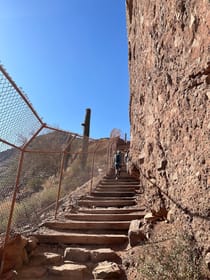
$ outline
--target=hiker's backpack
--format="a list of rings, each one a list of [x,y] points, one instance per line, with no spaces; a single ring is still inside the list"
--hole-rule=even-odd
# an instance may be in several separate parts
[[[115,158],[115,162],[116,164],[120,164],[121,160],[121,156],[119,152],[118,154],[116,154]]]

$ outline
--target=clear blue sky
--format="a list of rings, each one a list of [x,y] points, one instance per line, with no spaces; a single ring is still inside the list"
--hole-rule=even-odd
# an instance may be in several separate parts
[[[129,134],[129,88],[127,42],[125,7],[125,0],[0,0],[0,60],[17,84],[25,91],[36,110],[46,123],[67,130],[82,134],[83,130],[81,124],[84,120],[85,108],[91,108],[92,112],[90,133],[92,138],[96,138],[109,136],[110,132],[113,128],[118,128]]]

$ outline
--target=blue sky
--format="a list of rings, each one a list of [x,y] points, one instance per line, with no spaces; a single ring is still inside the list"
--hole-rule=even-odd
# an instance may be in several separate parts
[[[118,128],[129,134],[129,88],[127,42],[125,7],[125,0],[0,0],[0,60],[15,81],[27,94],[35,109],[46,123],[63,129],[82,134],[83,129],[81,124],[84,120],[86,108],[92,108],[90,137],[94,138],[107,137],[113,128]]]

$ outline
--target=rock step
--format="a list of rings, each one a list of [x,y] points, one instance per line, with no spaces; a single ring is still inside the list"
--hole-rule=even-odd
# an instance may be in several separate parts
[[[134,186],[139,185],[139,182],[137,182],[129,181],[131,182],[121,181],[119,179],[117,180],[103,181],[103,180],[99,182],[99,185],[118,185],[127,186],[125,185],[130,186]]]
[[[121,187],[113,186],[108,186],[106,187],[96,187],[96,189],[94,191],[101,193],[112,192],[117,192],[121,193],[128,192],[137,192],[139,188],[127,187],[122,189]]]
[[[107,229],[114,230],[119,230],[117,231],[124,230],[128,230],[130,225],[130,221],[81,221],[69,220],[65,222],[54,221],[56,222],[46,222],[42,225],[51,229],[55,229],[60,230],[60,229],[65,230],[94,230],[92,229],[101,230],[109,230]]]
[[[116,180],[114,181],[105,183],[101,182],[97,185],[100,186],[114,186],[129,187],[136,187],[141,185],[139,183],[135,184],[127,183],[121,183]]]
[[[110,248],[91,249],[74,247],[68,247],[65,249],[64,256],[64,260],[67,260],[75,262],[88,263],[97,263],[103,261],[113,261],[117,263],[121,263],[122,261],[115,251]]]
[[[144,213],[140,212],[139,213],[131,214],[91,214],[67,214],[66,213],[65,218],[72,220],[91,221],[129,221],[143,218],[144,217]]]
[[[127,182],[138,182],[139,184],[139,180],[136,179],[125,175],[124,177],[122,173],[121,176],[118,180],[120,181]],[[102,180],[103,181],[113,181],[115,180],[115,176],[104,176]]]
[[[137,186],[141,184],[138,182],[135,183],[131,182],[119,182],[118,180],[114,180],[112,181],[106,182],[102,181],[98,183],[100,184],[97,185],[101,185],[105,186],[108,185],[112,185],[127,186]]]
[[[134,197],[130,197],[118,196],[112,197],[114,196],[108,196],[107,193],[103,193],[103,195],[101,196],[93,197],[95,196],[88,195],[82,198],[82,200],[88,200],[92,201],[95,200],[93,201],[98,200],[118,200],[122,201],[127,200],[134,200]]]
[[[129,208],[125,209],[121,208],[103,208],[98,209],[80,208],[78,211],[78,213],[95,214],[113,214],[126,214],[136,212],[140,212],[139,214],[144,216],[146,213],[144,208]]]
[[[64,263],[63,265],[57,266],[53,266],[48,269],[49,274],[53,276],[57,277],[57,279],[72,279],[81,280],[88,279],[86,280],[92,279],[92,277],[89,272],[88,268],[84,265],[80,264]],[[51,279],[50,276],[49,279]]]
[[[127,277],[125,277],[125,274],[121,268],[117,264],[112,262],[105,261],[103,262],[98,263],[98,265],[94,268],[92,272],[94,276],[94,279],[105,279],[120,280],[127,279]]]
[[[14,279],[21,280],[26,279],[33,280],[37,279],[44,280],[56,280],[60,279],[63,280],[72,279],[72,277],[77,277],[73,279],[81,279],[88,280],[93,279],[92,271],[97,263],[106,261],[118,264],[122,263],[120,256],[118,256],[116,252],[110,248],[100,248],[96,249],[73,247],[66,247],[63,257],[59,254],[47,251],[41,252],[35,252],[31,257],[29,262],[27,266],[23,266],[18,272],[17,278]]]
[[[126,191],[128,192],[115,191],[104,190],[100,191],[95,191],[91,192],[91,196],[96,197],[106,196],[113,197],[132,197],[136,195],[136,192],[135,191],[131,192]]]
[[[111,184],[101,184],[97,185],[96,189],[99,188],[105,189],[112,188],[117,188],[122,190],[123,191],[127,190],[125,189],[130,189],[130,191],[138,190],[140,187],[140,185],[127,185]]]
[[[39,243],[52,244],[58,243],[65,244],[82,244],[91,245],[89,244],[96,245],[115,245],[119,244],[120,245],[127,242],[129,240],[128,239],[127,235],[119,234],[92,234],[72,233],[55,231],[55,230],[49,233],[43,234],[35,234],[31,235],[38,239]]]
[[[136,200],[86,200],[82,199],[77,202],[78,206],[93,207],[120,207],[131,206],[136,205]]]
[[[114,194],[119,197],[123,196],[124,198],[129,192],[130,196],[127,197],[132,197],[133,197],[139,194],[137,190],[135,189],[130,189],[128,188],[124,190],[125,189],[121,190],[123,189],[116,187],[112,188],[98,188],[93,191],[96,196],[100,196],[107,195],[107,193],[110,194]],[[97,199],[95,196],[94,199]],[[132,194],[132,196],[130,195]]]

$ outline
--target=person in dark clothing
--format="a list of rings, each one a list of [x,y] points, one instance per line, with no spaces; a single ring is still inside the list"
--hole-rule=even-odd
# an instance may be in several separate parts
[[[114,158],[114,162],[115,172],[115,176],[116,180],[119,178],[121,169],[121,159],[122,161],[121,157],[121,153],[119,150],[115,153]]]
[[[125,153],[124,157],[124,161],[126,166],[126,172],[129,173],[129,164],[130,158],[129,151],[128,149]]]

